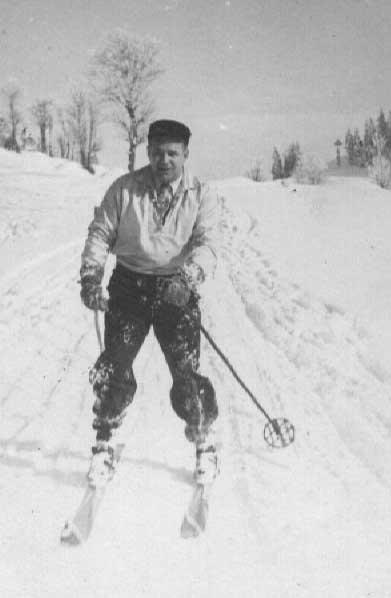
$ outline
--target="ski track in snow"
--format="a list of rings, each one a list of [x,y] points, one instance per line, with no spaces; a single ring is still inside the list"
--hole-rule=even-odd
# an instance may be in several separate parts
[[[65,518],[71,515],[81,498],[93,435],[91,428],[93,399],[87,374],[98,352],[91,313],[81,307],[77,282],[81,242],[77,240],[59,243],[35,257],[30,256],[0,278],[0,338],[4,349],[0,358],[2,419],[0,439],[1,498],[0,522],[2,530],[0,582],[7,598],[64,596],[207,597],[246,597],[387,598],[391,593],[391,575],[389,571],[389,480],[391,412],[389,379],[367,355],[365,337],[347,314],[310,296],[299,286],[281,279],[262,251],[262,239],[256,221],[225,201],[222,225],[222,258],[215,283],[205,290],[204,324],[271,417],[287,416],[296,426],[296,442],[289,449],[272,451],[263,441],[264,419],[204,339],[201,365],[215,385],[220,405],[219,432],[222,444],[222,472],[211,501],[208,530],[202,538],[185,541],[179,538],[180,522],[191,493],[193,448],[183,437],[183,424],[174,414],[169,403],[170,377],[157,343],[150,334],[135,364],[138,391],[118,437],[127,443],[117,475],[109,487],[87,546],[71,549],[59,545],[59,534]],[[93,201],[98,185],[82,178],[82,192]]]

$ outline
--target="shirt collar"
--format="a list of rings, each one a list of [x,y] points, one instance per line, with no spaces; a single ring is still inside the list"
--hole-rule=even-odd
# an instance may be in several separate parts
[[[178,189],[183,177],[183,175],[182,175],[174,181],[170,183],[170,185],[172,189],[173,195],[175,195]]]
[[[157,193],[159,193],[159,190],[164,187],[168,187],[171,188],[172,196],[175,196],[182,181],[184,172],[178,178],[173,181],[169,183],[162,183],[158,188],[154,182],[154,188]]]

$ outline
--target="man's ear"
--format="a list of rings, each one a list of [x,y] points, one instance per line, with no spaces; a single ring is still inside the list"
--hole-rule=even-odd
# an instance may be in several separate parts
[[[184,153],[185,158],[186,160],[189,156],[189,147],[187,146],[186,145]]]

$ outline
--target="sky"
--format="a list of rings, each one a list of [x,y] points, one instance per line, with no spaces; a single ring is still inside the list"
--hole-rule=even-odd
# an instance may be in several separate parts
[[[334,158],[334,140],[343,136],[349,126],[362,128],[367,117],[376,116],[382,106],[387,113],[390,108],[389,85],[391,78],[391,5],[388,0],[275,0],[142,0],[116,0],[114,4],[104,1],[64,0],[0,0],[0,83],[16,81],[23,91],[26,110],[36,98],[50,97],[59,103],[65,103],[71,87],[81,80],[93,51],[101,46],[107,34],[119,27],[132,34],[151,36],[160,44],[159,56],[164,72],[153,88],[157,118],[168,117],[185,121],[193,131],[190,160],[194,169],[205,178],[222,178],[241,175],[258,159],[262,161],[267,175],[274,145],[282,152],[292,141],[298,141],[305,153],[316,153],[327,160]],[[126,167],[126,146],[119,133],[106,124],[100,133],[104,144],[99,160],[108,166]],[[139,163],[145,159],[145,148],[140,148]]]

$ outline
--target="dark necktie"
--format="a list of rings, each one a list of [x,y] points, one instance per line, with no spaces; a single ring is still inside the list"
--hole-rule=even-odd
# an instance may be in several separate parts
[[[170,204],[173,197],[173,193],[171,185],[166,183],[161,186],[157,194],[156,201],[155,200],[154,205],[157,215],[164,225],[165,218],[169,210]]]

